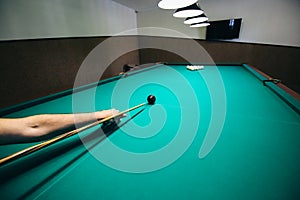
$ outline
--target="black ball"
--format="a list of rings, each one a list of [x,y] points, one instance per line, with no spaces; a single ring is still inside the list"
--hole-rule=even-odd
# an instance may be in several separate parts
[[[155,103],[156,99],[156,97],[152,95],[149,95],[147,98],[148,104],[153,105]]]

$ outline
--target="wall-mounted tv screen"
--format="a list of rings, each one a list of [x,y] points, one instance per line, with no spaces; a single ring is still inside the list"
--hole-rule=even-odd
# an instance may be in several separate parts
[[[242,20],[243,19],[239,18],[237,19],[231,19],[214,21],[210,21],[210,26],[207,27],[206,32],[206,39],[209,40],[228,39],[234,39],[239,38],[240,31]]]

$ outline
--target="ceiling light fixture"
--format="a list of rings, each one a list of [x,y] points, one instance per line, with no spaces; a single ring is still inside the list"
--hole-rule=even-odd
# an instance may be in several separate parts
[[[191,24],[204,22],[208,20],[208,17],[204,14],[202,14],[197,16],[185,18],[187,19],[184,21],[184,24]]]
[[[192,17],[203,14],[204,12],[196,3],[194,4],[193,4],[189,6],[183,8],[179,8],[174,12],[173,16],[176,17],[181,18]]]
[[[193,4],[197,2],[199,0],[162,0],[158,3],[158,7],[162,8],[163,9],[176,9],[186,7]]]
[[[205,27],[210,25],[210,23],[206,22],[202,23],[199,23],[191,24],[190,27]]]

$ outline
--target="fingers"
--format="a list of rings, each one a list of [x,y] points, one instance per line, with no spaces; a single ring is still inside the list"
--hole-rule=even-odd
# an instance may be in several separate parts
[[[109,109],[111,110],[107,110],[101,111],[105,114],[106,114],[105,118],[108,117],[115,117],[107,122],[109,124],[113,123],[115,124],[119,124],[121,120],[121,118],[126,117],[126,114],[125,113],[120,115],[119,116],[120,111],[115,109]]]
[[[112,115],[117,115],[121,112],[118,110],[114,109],[110,109],[110,110],[112,113]],[[126,117],[126,113],[123,114],[117,117],[122,117],[120,118]]]
[[[98,111],[97,114],[98,118],[97,116],[98,119],[105,118],[113,116],[118,115],[119,112],[120,114],[120,111],[115,109],[110,109],[108,110]],[[117,117],[121,118],[126,117],[126,114],[125,113],[119,116]]]

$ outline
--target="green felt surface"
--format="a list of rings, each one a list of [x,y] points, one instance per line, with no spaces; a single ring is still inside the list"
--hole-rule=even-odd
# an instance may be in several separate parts
[[[269,88],[264,86],[259,79],[242,66],[205,66],[205,70],[189,71],[183,65],[167,66],[163,65],[116,80],[80,92],[73,95],[69,95],[10,114],[6,117],[18,117],[43,113],[57,113],[86,112],[113,107],[123,110],[144,102],[150,93],[158,98],[155,105],[133,111],[121,121],[120,128],[107,137],[103,136],[98,126],[56,144],[5,166],[0,167],[0,194],[2,199],[151,199],[299,199],[300,165],[299,157],[300,149],[300,116],[291,107]],[[33,144],[19,144],[0,146],[0,157],[4,156]]]

